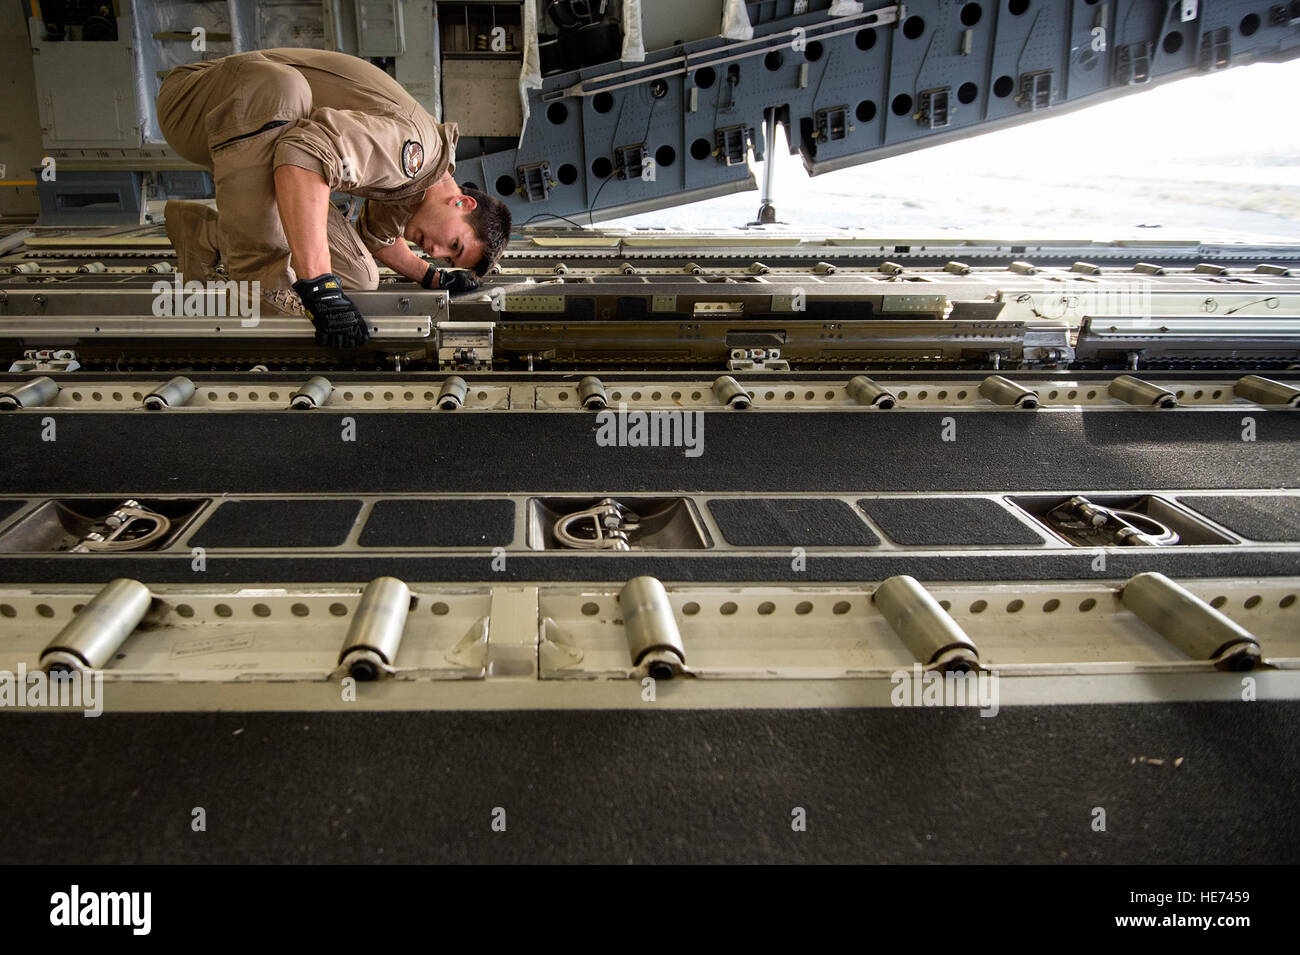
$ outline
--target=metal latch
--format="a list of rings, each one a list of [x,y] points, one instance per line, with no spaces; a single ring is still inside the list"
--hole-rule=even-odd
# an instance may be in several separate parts
[[[73,553],[115,552],[145,549],[166,535],[170,529],[170,519],[161,514],[144,508],[136,500],[126,500],[117,508],[93,525],[91,530],[69,551]]]
[[[631,550],[630,538],[640,532],[640,517],[612,498],[605,498],[592,507],[562,516],[554,523],[553,532],[555,539],[564,546],[576,549],[607,549],[623,551]],[[570,527],[575,525],[582,534],[571,531]]]
[[[789,362],[781,357],[781,350],[777,348],[731,348],[727,367],[727,371],[789,371]]]
[[[80,366],[76,352],[69,349],[26,349],[22,359],[13,361],[9,369],[10,373],[19,373],[36,371],[47,372],[67,372],[76,371]]]
[[[493,360],[493,346],[494,324],[489,322],[448,322],[437,322],[437,354],[439,366],[445,368],[490,368]]]
[[[1082,496],[1075,496],[1047,513],[1047,523],[1054,530],[1076,543],[1088,546],[1125,545],[1140,546],[1168,546],[1177,544],[1180,538],[1178,533],[1152,516],[1135,511],[1109,508],[1092,502]]]

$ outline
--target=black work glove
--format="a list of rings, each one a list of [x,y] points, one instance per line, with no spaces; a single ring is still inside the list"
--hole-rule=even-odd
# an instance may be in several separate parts
[[[438,287],[447,291],[452,295],[456,295],[474,291],[480,287],[480,282],[469,270],[451,270],[443,269],[438,272]]]
[[[318,345],[333,348],[346,348],[357,347],[365,343],[369,336],[368,326],[353,302],[343,293],[340,280],[330,272],[313,279],[296,281],[293,285],[316,329],[316,341]]]

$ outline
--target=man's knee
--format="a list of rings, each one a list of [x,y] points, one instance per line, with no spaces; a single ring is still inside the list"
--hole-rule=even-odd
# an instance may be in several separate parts
[[[341,259],[335,256],[331,249],[331,266],[334,273],[341,281],[344,289],[366,291],[377,289],[379,277],[378,269],[373,259],[368,256],[361,259]]]

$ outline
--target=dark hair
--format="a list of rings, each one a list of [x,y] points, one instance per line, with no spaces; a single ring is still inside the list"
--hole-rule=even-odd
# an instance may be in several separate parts
[[[468,214],[467,219],[476,236],[484,247],[482,258],[472,269],[481,278],[499,261],[509,240],[512,221],[511,212],[502,202],[472,187],[462,187],[462,193],[476,200],[476,208]]]

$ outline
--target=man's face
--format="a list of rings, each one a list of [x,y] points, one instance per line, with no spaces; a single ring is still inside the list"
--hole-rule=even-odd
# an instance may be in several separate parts
[[[480,261],[484,250],[468,221],[468,215],[477,207],[474,198],[461,194],[434,199],[426,198],[409,221],[405,234],[407,238],[419,245],[429,257],[449,260],[455,268],[470,269]]]

